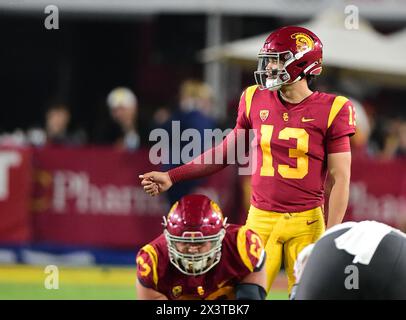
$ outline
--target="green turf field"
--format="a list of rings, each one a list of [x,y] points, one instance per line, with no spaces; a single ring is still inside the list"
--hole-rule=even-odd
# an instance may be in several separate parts
[[[48,300],[56,299],[69,300],[73,299],[78,300],[132,300],[136,299],[135,283],[135,270],[132,268],[60,268],[59,273],[59,289],[46,289],[44,283],[46,275],[43,268],[39,267],[21,266],[18,265],[14,266],[0,266],[0,300],[30,299],[39,300]],[[268,295],[268,299],[277,300],[287,300],[287,293],[285,290],[275,290]]]

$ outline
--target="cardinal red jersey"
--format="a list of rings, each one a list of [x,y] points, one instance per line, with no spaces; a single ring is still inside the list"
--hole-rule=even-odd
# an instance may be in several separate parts
[[[327,158],[329,142],[347,135],[355,134],[355,110],[352,104],[347,98],[319,92],[315,92],[300,103],[287,108],[280,100],[277,91],[261,90],[256,85],[246,89],[241,96],[237,121],[237,128],[255,129],[255,136],[253,146],[257,152],[257,166],[251,178],[252,189],[251,198],[251,204],[259,209],[280,212],[299,212],[314,208],[324,203],[324,187],[327,171]]]
[[[182,273],[170,262],[166,240],[163,234],[144,247],[140,250],[137,256],[137,276],[141,284],[145,286],[153,289],[165,295],[169,300],[194,299],[203,299],[207,300],[226,299],[235,299],[235,286],[246,276],[258,268],[262,267],[265,255],[262,243],[258,235],[254,232],[244,226],[229,225],[226,230],[226,234],[222,242],[221,257],[219,263],[206,273],[198,276],[189,276]]]

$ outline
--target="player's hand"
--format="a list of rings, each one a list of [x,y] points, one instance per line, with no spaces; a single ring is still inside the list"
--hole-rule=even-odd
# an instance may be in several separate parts
[[[167,172],[159,172],[153,171],[139,176],[140,179],[142,179],[141,184],[144,188],[144,191],[148,194],[152,196],[154,196],[166,191],[170,188],[173,184]]]

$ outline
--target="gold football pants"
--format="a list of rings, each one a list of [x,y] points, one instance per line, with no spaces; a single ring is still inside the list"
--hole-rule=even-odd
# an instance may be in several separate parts
[[[308,245],[317,241],[325,231],[325,227],[323,209],[319,207],[309,210],[301,212],[289,213],[280,213],[262,210],[256,208],[251,205],[246,222],[246,226],[256,232],[261,238],[263,242],[267,256],[265,265],[267,273],[267,288],[265,288],[268,293],[271,288],[272,284],[280,270],[281,265],[283,260],[288,280],[288,289],[290,294],[292,287],[295,283],[294,270],[294,264],[298,255],[302,249]]]

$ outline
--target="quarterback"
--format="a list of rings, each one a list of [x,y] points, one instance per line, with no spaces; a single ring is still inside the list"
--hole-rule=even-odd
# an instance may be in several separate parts
[[[293,267],[298,253],[309,244],[313,243],[325,232],[324,209],[325,184],[328,173],[331,181],[328,211],[327,229],[342,222],[348,203],[351,159],[350,136],[355,133],[355,111],[351,102],[346,97],[310,90],[308,83],[322,72],[322,41],[312,32],[304,28],[289,25],[272,32],[267,38],[258,55],[258,67],[254,74],[257,85],[249,87],[242,93],[238,109],[238,115],[235,128],[223,142],[223,159],[227,153],[227,140],[233,138],[237,143],[247,136],[239,133],[253,129],[256,133],[251,145],[257,152],[257,166],[251,177],[251,205],[245,225],[259,234],[263,241],[267,255],[266,267],[268,279],[266,289],[268,292],[283,262],[288,278],[289,292],[295,282]],[[168,189],[176,182],[205,176],[217,172],[228,164],[207,164],[200,162],[192,162],[166,172],[150,172],[140,176],[145,191],[151,195],[155,195]],[[207,151],[215,154],[218,147]]]
[[[244,226],[227,224],[218,205],[203,195],[187,195],[174,204],[164,222],[164,230],[163,234],[142,248],[137,255],[137,295],[139,299],[153,300],[158,299],[167,300],[232,300],[236,299],[255,300],[261,300],[265,299],[266,272],[263,266],[265,262],[265,252],[261,241],[258,235]]]

